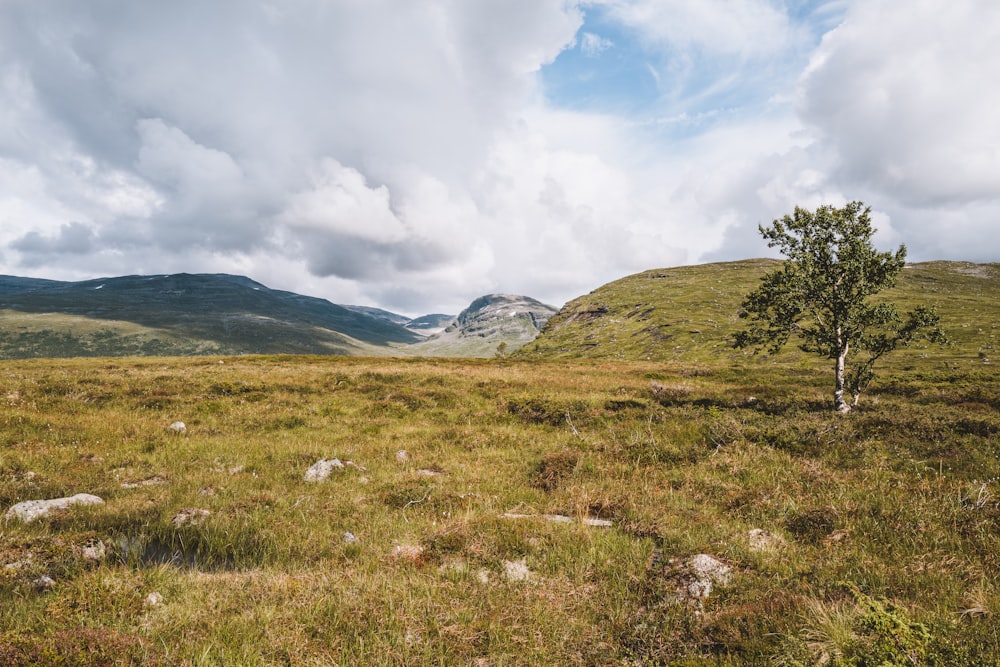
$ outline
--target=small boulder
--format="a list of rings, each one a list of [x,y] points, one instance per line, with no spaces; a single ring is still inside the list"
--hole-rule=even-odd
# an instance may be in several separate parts
[[[395,454],[395,458],[398,463],[406,463],[410,457],[409,453],[405,450],[400,450]]]
[[[186,434],[186,426],[184,422],[176,421],[167,426],[168,430],[172,431],[177,434],[180,435]]]
[[[784,539],[780,536],[763,529],[754,528],[748,531],[748,542],[750,551],[759,553],[776,551],[783,547],[786,543]]]
[[[27,523],[46,516],[53,512],[64,509],[74,505],[87,505],[104,504],[102,498],[89,494],[81,493],[73,496],[47,500],[31,500],[18,503],[8,509],[5,515],[6,520],[18,519]]]
[[[406,544],[401,544],[394,547],[392,553],[392,557],[397,560],[420,564],[425,560],[425,549],[422,545]]]
[[[107,554],[105,545],[102,541],[98,540],[96,542],[92,541],[82,548],[80,553],[83,559],[92,563],[98,563],[104,560]]]
[[[345,467],[338,458],[332,459],[321,459],[315,463],[304,473],[303,478],[304,482],[321,482],[327,480],[332,474],[335,469],[342,469]]]
[[[172,525],[176,528],[180,528],[186,526],[197,526],[203,523],[211,514],[209,510],[197,508],[188,508],[182,510],[175,515],[172,520]]]
[[[148,607],[154,607],[160,605],[163,601],[163,596],[159,593],[154,591],[149,594],[145,599],[144,604]]]
[[[33,587],[38,591],[46,591],[52,589],[55,585],[56,582],[50,577],[46,575],[42,575],[31,582]]]
[[[732,577],[732,568],[713,556],[706,554],[698,554],[685,558],[673,558],[668,561],[662,571],[663,576],[675,586],[674,600],[679,603],[685,603],[700,609],[704,600],[708,598],[716,585],[725,586],[729,584]],[[657,565],[661,557],[658,552],[654,552],[654,565]]]
[[[530,580],[533,576],[533,574],[528,567],[525,559],[520,559],[516,561],[503,561],[505,578],[510,582],[521,582]]]
[[[360,541],[354,534],[348,531],[343,534],[342,538],[342,542],[346,545],[358,543]]]

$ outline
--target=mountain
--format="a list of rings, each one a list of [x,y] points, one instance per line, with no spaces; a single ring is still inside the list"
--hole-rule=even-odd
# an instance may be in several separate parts
[[[457,317],[436,313],[414,319],[367,306],[339,306],[326,300],[273,289],[244,276],[221,274],[177,274],[173,275],[129,276],[70,282],[0,276],[0,358],[294,353],[299,354],[493,356],[502,342],[512,351],[534,338],[555,309],[528,297],[494,294],[477,299]]]
[[[430,314],[411,319],[411,318],[377,308],[363,306],[345,305],[344,308],[403,326],[412,331],[417,332],[425,336],[433,334],[443,330],[454,320],[456,316],[443,314]]]
[[[343,305],[342,307],[355,312],[359,313],[381,320],[406,327],[411,321],[408,317],[377,308],[373,307],[352,305]]]
[[[476,299],[451,322],[444,330],[413,346],[412,351],[417,354],[432,356],[492,356],[498,352],[498,345],[504,344],[506,353],[513,351],[534,340],[550,318],[557,313],[557,309],[526,296],[502,294],[490,294]]]
[[[411,320],[405,325],[408,329],[427,334],[433,334],[442,331],[455,320],[455,315],[439,314],[428,314]]]
[[[700,362],[731,362],[748,357],[748,352],[731,348],[732,333],[743,326],[738,314],[743,297],[757,286],[761,277],[781,264],[778,260],[757,259],[751,260],[651,270],[616,280],[567,303],[548,323],[540,335],[517,353],[522,358],[594,358]],[[961,262],[929,262],[908,265],[901,273],[896,287],[883,294],[906,311],[920,304],[935,306],[941,315],[941,327],[954,345],[948,347],[915,345],[910,352],[940,359],[942,363],[989,363],[1000,325],[1000,264],[976,264]],[[783,359],[813,359],[790,344],[781,354]]]
[[[219,274],[180,274],[148,276],[128,276],[78,282],[47,281],[0,276],[0,357],[177,354],[311,353],[318,354],[374,354],[422,340],[422,336],[397,324],[338,306],[325,300],[272,289],[243,276]]]

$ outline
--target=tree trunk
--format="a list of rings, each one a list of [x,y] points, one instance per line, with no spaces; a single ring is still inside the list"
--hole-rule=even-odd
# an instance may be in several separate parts
[[[842,345],[836,359],[835,374],[836,381],[834,396],[835,410],[841,414],[845,414],[850,412],[852,408],[844,399],[845,389],[845,375],[846,359],[849,345]]]

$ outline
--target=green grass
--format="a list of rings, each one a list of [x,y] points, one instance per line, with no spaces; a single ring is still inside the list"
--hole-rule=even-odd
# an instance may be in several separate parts
[[[0,664],[324,665],[331,664],[465,665],[816,664],[824,658],[857,665],[866,651],[889,660],[900,645],[926,665],[995,664],[1000,658],[1000,584],[1000,376],[962,346],[943,358],[913,354],[890,367],[855,413],[844,418],[829,411],[828,373],[793,360],[680,363],[612,360],[512,361],[315,357],[44,360],[5,362],[0,369],[0,511],[23,500],[94,492],[107,502],[27,524],[0,521]],[[731,585],[716,588],[700,610],[674,601],[676,586],[661,564],[700,553],[710,553],[735,568]],[[301,476],[320,457],[353,463],[317,485]],[[753,551],[748,535],[756,527],[782,539],[772,552]],[[174,526],[176,513],[194,507],[212,512],[201,525]],[[523,560],[531,574],[526,581],[508,581],[507,564]],[[105,559],[88,561],[82,549],[101,543]],[[585,527],[583,517],[610,519],[612,528]],[[45,591],[32,583],[44,574],[56,582]],[[166,429],[176,419],[188,425],[184,436]],[[547,513],[571,517],[569,524],[545,520]]]
[[[580,358],[627,359],[710,364],[733,364],[750,353],[731,349],[732,334],[744,325],[738,316],[741,301],[758,283],[760,277],[781,265],[777,260],[753,260],[651,270],[614,281],[570,302],[547,325],[540,337],[517,353],[524,358]],[[937,367],[975,367],[990,363],[1000,330],[1000,265],[953,262],[929,262],[906,266],[895,288],[884,293],[904,311],[919,305],[935,306],[941,316],[941,326],[953,345],[944,348],[917,344],[913,349],[921,358],[937,362]],[[802,363],[814,367],[816,362],[790,344],[781,355],[782,363]],[[897,367],[915,365],[903,354],[888,355],[886,362]]]

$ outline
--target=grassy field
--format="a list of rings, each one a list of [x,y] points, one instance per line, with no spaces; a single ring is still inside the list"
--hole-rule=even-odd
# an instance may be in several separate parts
[[[92,493],[106,501],[31,522],[0,521],[0,664],[299,665],[980,665],[1000,662],[1000,377],[986,359],[930,359],[913,350],[882,376],[856,412],[846,417],[830,412],[830,372],[799,360],[738,359],[726,364],[600,360],[537,361],[305,357],[5,361],[0,369],[0,512],[20,501]],[[730,569],[706,597],[693,583],[690,556],[709,554]],[[316,461],[335,457],[344,464],[325,482],[307,483],[302,476]],[[167,428],[178,419],[186,424],[185,434]]]

